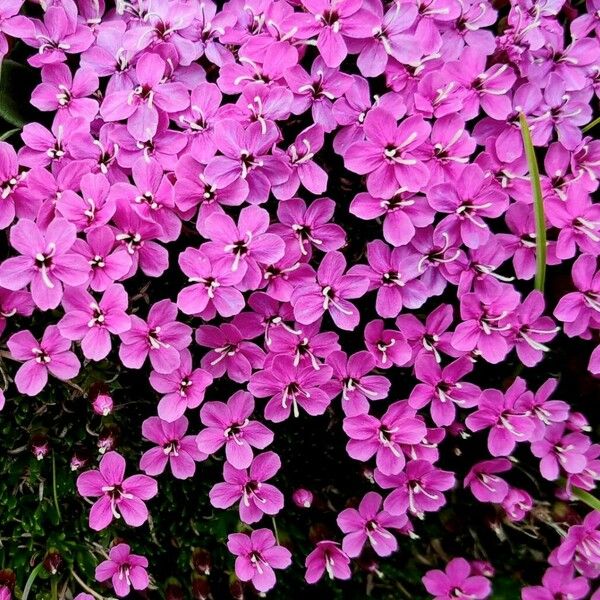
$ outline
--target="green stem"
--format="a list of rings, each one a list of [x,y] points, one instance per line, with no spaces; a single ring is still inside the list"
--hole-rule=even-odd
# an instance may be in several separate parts
[[[27,600],[31,589],[35,580],[43,567],[43,562],[37,565],[31,572],[26,582],[23,592],[22,596],[22,600]]]
[[[52,600],[58,600],[58,578],[54,575],[51,579],[51,596]]]
[[[57,513],[58,521],[61,522],[61,513],[58,501],[57,492],[56,479],[56,475],[55,454],[53,450],[52,455],[52,478],[53,496],[55,508]]]
[[[522,112],[519,116],[522,137],[526,155],[533,195],[536,232],[536,263],[535,288],[543,293],[545,281],[547,245],[546,232],[546,226],[542,193],[539,170],[530,132],[525,115]]]
[[[571,487],[572,494],[580,500],[591,508],[595,510],[600,511],[600,501],[594,496],[588,492],[580,488],[576,487]]]
[[[600,123],[600,117],[599,117],[594,120],[586,125],[582,128],[582,133],[586,133]]]
[[[0,136],[0,141],[4,141],[8,139],[14,135],[15,134],[21,131],[21,130],[22,129],[19,127],[12,129],[5,132],[1,135]]]
[[[274,531],[275,536],[277,544],[279,545],[279,538],[277,526],[276,521],[274,516],[273,515],[272,520]]]

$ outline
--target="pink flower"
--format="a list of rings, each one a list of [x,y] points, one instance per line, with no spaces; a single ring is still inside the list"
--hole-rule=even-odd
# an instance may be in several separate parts
[[[446,366],[443,370],[431,354],[422,354],[415,360],[415,374],[420,383],[413,388],[408,401],[413,408],[419,409],[430,403],[430,408],[433,421],[438,426],[448,426],[454,422],[456,415],[456,405],[462,408],[469,408],[477,405],[481,392],[479,387],[471,383],[458,381],[473,370],[473,364],[468,358],[463,357]]]
[[[164,394],[158,405],[158,415],[163,421],[173,422],[183,415],[186,409],[196,408],[203,401],[206,389],[213,381],[212,376],[206,371],[200,368],[192,369],[192,358],[189,350],[185,349],[180,352],[180,367],[167,374],[152,371],[150,375],[150,383],[157,392]]]
[[[226,375],[234,381],[241,383],[249,380],[253,370],[263,368],[265,355],[259,346],[247,340],[256,337],[257,333],[243,322],[234,320],[233,324],[225,323],[219,327],[208,325],[199,326],[196,330],[195,338],[197,344],[212,349],[201,359],[201,366],[216,379]]]
[[[239,501],[239,512],[240,518],[244,523],[251,524],[259,521],[264,514],[275,515],[283,508],[284,501],[283,494],[274,486],[265,482],[272,478],[282,466],[278,455],[273,452],[266,452],[255,457],[248,470],[236,469],[226,461],[223,468],[224,482],[214,485],[209,494],[211,504],[217,508],[228,508]]]
[[[151,417],[145,420],[142,425],[142,435],[150,441],[156,443],[157,447],[150,449],[143,454],[140,461],[140,467],[147,475],[154,476],[161,474],[169,462],[173,476],[179,479],[186,479],[193,476],[195,472],[195,462],[205,460],[208,455],[199,451],[195,442],[195,435],[185,435],[188,427],[188,419],[183,416],[170,423],[157,417]]]
[[[80,495],[84,497],[99,497],[92,507],[89,518],[89,524],[92,529],[99,531],[107,527],[114,518],[118,519],[122,517],[127,524],[134,527],[142,525],[148,519],[148,511],[143,501],[153,498],[157,493],[157,485],[155,480],[145,475],[136,475],[125,478],[125,460],[118,452],[110,451],[103,456],[99,465],[99,470],[91,470],[81,474],[77,480],[77,488]]]
[[[282,546],[278,545],[272,532],[267,529],[256,529],[249,536],[242,533],[235,533],[228,536],[227,546],[229,551],[236,556],[235,571],[238,578],[242,581],[251,581],[258,592],[266,592],[274,587],[276,579],[273,569],[286,569],[291,563],[291,552]]]
[[[82,256],[71,251],[76,238],[76,227],[63,219],[52,220],[44,233],[32,220],[21,219],[11,228],[10,243],[22,256],[6,259],[0,266],[0,285],[8,289],[17,291],[30,283],[33,302],[42,310],[55,309],[60,302],[63,294],[63,282],[75,286],[86,282],[90,272],[90,266]]]
[[[66,288],[62,303],[67,314],[58,322],[58,327],[62,336],[70,340],[81,340],[81,346],[84,356],[89,359],[97,361],[104,359],[109,353],[111,349],[111,343],[110,334],[122,334],[130,329],[130,319],[126,312],[128,304],[128,297],[124,288],[119,284],[114,284],[107,288],[101,299],[97,301],[83,288]]]
[[[367,189],[372,196],[388,199],[392,197],[400,187],[412,192],[420,191],[425,187],[429,178],[429,170],[413,153],[427,139],[432,127],[419,115],[410,116],[398,125],[394,116],[382,108],[375,108],[366,115],[364,126],[366,141],[356,142],[347,149],[344,156],[345,163],[348,169],[362,175],[367,175]]]
[[[291,302],[294,308],[294,316],[301,324],[309,324],[314,322],[328,311],[336,325],[342,329],[353,330],[358,324],[360,317],[358,310],[347,299],[362,297],[368,287],[368,281],[366,277],[357,275],[343,274],[346,267],[346,260],[340,252],[333,251],[327,253],[321,262],[316,275],[316,282],[298,286],[292,295]]]
[[[483,391],[479,405],[479,409],[468,416],[466,420],[467,427],[472,431],[478,431],[489,428],[488,449],[493,456],[509,456],[518,442],[530,441],[534,428],[534,423],[528,408],[531,404],[532,392],[526,390],[526,382],[518,376],[505,394],[495,389],[487,389]]]
[[[495,474],[508,471],[512,468],[509,460],[505,458],[492,459],[494,460],[483,461],[476,464],[471,468],[464,481],[465,487],[469,487],[476,498],[482,502],[488,502],[501,503],[506,497],[509,491],[509,486],[504,480]]]
[[[135,315],[131,315],[131,328],[120,335],[122,343],[118,354],[126,367],[140,369],[148,356],[153,368],[159,373],[167,374],[178,368],[181,361],[180,352],[191,344],[191,336],[192,328],[176,321],[177,313],[177,306],[169,300],[163,300],[151,306],[148,316],[147,322]]]
[[[120,598],[129,595],[131,587],[136,590],[145,590],[149,584],[149,578],[146,569],[148,566],[148,561],[145,557],[130,553],[130,546],[124,543],[120,543],[112,547],[109,553],[109,559],[99,564],[96,569],[95,574],[96,579],[101,582],[111,580],[115,592]]]
[[[346,448],[349,455],[353,458],[365,462],[375,454],[377,466],[382,473],[391,475],[399,473],[405,465],[405,459],[402,445],[421,443],[426,433],[426,428],[424,422],[415,416],[417,412],[410,408],[406,401],[400,401],[392,404],[380,419],[368,414],[346,417],[343,423],[344,430],[350,438]]]
[[[146,53],[139,58],[135,68],[137,86],[130,90],[113,91],[106,96],[100,108],[101,115],[107,121],[119,121],[127,118],[127,126],[130,133],[136,140],[145,141],[152,138],[157,130],[159,116],[158,109],[170,113],[185,110],[189,104],[189,95],[183,84],[176,82],[162,82],[168,64],[158,54]]]
[[[375,479],[379,486],[385,489],[393,488],[392,492],[387,496],[384,502],[384,509],[391,514],[401,515],[407,512],[422,519],[425,513],[439,510],[446,502],[443,492],[452,488],[455,483],[454,474],[437,468],[427,460],[410,460],[406,465],[404,470],[395,475],[385,475],[377,470],[375,472]]]
[[[394,536],[388,529],[401,529],[406,525],[407,519],[405,515],[399,515],[393,516],[384,510],[380,510],[382,501],[382,497],[377,492],[369,492],[362,499],[358,509],[350,508],[341,511],[337,518],[338,527],[346,534],[342,543],[343,551],[350,557],[356,557],[360,555],[365,544],[368,540],[372,548],[378,556],[388,556],[397,550],[397,542]]]
[[[238,391],[226,403],[218,402],[209,402],[204,404],[200,412],[201,421],[206,427],[196,436],[196,443],[199,450],[206,454],[213,454],[225,445],[227,461],[236,469],[247,469],[253,461],[253,447],[262,450],[272,443],[274,437],[272,432],[260,422],[248,419],[254,410],[254,399],[248,392]]]
[[[71,342],[60,334],[58,327],[52,325],[47,327],[39,343],[28,330],[21,331],[12,335],[7,344],[13,359],[25,362],[19,369],[15,377],[15,383],[19,392],[31,396],[36,396],[46,385],[49,373],[55,377],[64,381],[74,378],[80,370],[80,363],[75,354],[70,351]]]
[[[463,558],[454,558],[447,565],[445,571],[437,570],[430,570],[422,579],[424,585],[428,592],[434,596],[436,600],[452,600],[458,597],[463,597],[475,599],[483,599],[489,597],[491,593],[491,586],[488,579],[479,575],[472,575],[471,565]]]
[[[315,549],[306,557],[305,565],[306,569],[305,579],[309,584],[313,584],[320,580],[325,572],[332,581],[334,578],[346,580],[351,578],[350,559],[339,547],[338,543],[327,540],[317,542]]]
[[[328,366],[323,366],[316,370],[309,365],[300,366],[295,364],[292,357],[284,355],[276,355],[269,367],[252,375],[248,385],[249,392],[256,397],[269,397],[270,399],[265,408],[265,419],[278,423],[288,419],[292,411],[295,418],[300,415],[300,406],[311,416],[323,414],[331,402],[331,395],[322,387],[331,379],[332,369]]]

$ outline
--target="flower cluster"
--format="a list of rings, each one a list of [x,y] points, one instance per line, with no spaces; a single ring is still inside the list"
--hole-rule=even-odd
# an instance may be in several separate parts
[[[10,253],[0,264],[0,332],[7,357],[19,363],[11,374],[18,394],[36,397],[56,380],[94,379],[94,366],[106,359],[126,370],[139,370],[156,393],[155,414],[144,421],[141,434],[149,443],[138,464],[143,473],[125,477],[126,459],[108,441],[97,469],[84,470],[76,481],[80,496],[96,499],[88,515],[91,529],[102,530],[118,519],[135,528],[149,520],[146,503],[158,494],[157,478],[167,468],[177,480],[195,477],[198,461],[223,460],[221,481],[214,481],[207,501],[216,509],[236,508],[244,529],[227,537],[238,579],[265,593],[276,584],[275,572],[305,558],[306,582],[353,576],[353,561],[368,551],[386,558],[416,534],[426,514],[442,509],[452,488],[464,489],[476,501],[495,505],[511,523],[527,518],[538,499],[539,487],[519,488],[513,475],[517,450],[566,500],[597,487],[600,447],[589,438],[587,421],[564,400],[553,399],[558,380],[528,381],[527,372],[510,376],[515,364],[530,368],[542,362],[559,335],[597,341],[600,328],[600,207],[592,201],[600,175],[600,143],[583,133],[600,90],[600,22],[596,0],[578,10],[564,1],[515,0],[500,10],[488,0],[229,0],[219,10],[212,0],[121,0],[112,8],[100,0],[46,0],[31,14],[22,0],[11,0],[0,5],[0,57],[17,37],[33,50],[27,62],[40,73],[30,101],[42,120],[24,125],[17,148],[0,141],[0,228],[9,241]],[[319,538],[306,556],[291,553],[265,525],[289,503],[277,481],[286,466],[272,446],[282,422],[338,413],[334,426],[345,434],[347,455],[371,469],[372,486],[354,501],[336,506],[338,531]],[[541,586],[525,587],[522,598],[583,597],[600,571],[600,519],[595,511],[573,523],[551,556]],[[549,273],[571,272],[571,280],[555,299],[531,288],[540,252],[528,159],[518,120],[525,117],[540,159]],[[424,588],[437,599],[486,598],[491,594],[490,572],[459,556],[423,577]],[[117,596],[148,587],[147,561],[121,540],[95,570],[98,582],[111,582]],[[449,445],[469,436],[482,439],[482,449],[461,472],[441,468]],[[95,398],[94,411],[106,417],[114,403],[106,394]],[[600,348],[585,355],[590,373],[600,375]],[[301,508],[312,505],[312,491],[298,489],[292,498]],[[229,399],[214,395],[221,379],[236,385]],[[483,376],[508,363],[507,384]],[[169,297],[156,297],[154,285],[166,277]],[[187,432],[198,407],[202,428]],[[398,379],[411,382],[403,393],[397,389]]]

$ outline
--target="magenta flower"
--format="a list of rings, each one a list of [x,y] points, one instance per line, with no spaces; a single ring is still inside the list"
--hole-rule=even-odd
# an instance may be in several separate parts
[[[347,168],[356,173],[367,176],[367,189],[372,196],[388,199],[392,197],[400,187],[412,192],[420,191],[425,187],[429,178],[429,172],[425,164],[415,157],[414,151],[422,145],[429,135],[432,127],[419,115],[410,116],[398,125],[393,115],[382,108],[373,108],[365,118],[364,127],[366,141],[353,144],[346,150],[344,158]]]
[[[305,563],[306,569],[305,579],[310,584],[317,583],[326,571],[330,580],[337,579],[347,580],[351,578],[350,559],[343,550],[339,548],[339,543],[327,540],[317,542],[315,549],[306,557]]]
[[[158,404],[158,415],[163,421],[173,422],[183,415],[186,409],[196,408],[204,401],[205,391],[214,379],[206,370],[200,368],[192,369],[192,358],[189,350],[183,349],[180,353],[180,366],[166,375],[153,370],[150,375],[150,383],[155,390],[164,395]]]
[[[482,392],[479,409],[468,416],[466,420],[467,427],[472,431],[478,431],[489,428],[488,449],[493,456],[507,456],[511,454],[517,442],[529,441],[533,433],[534,423],[528,408],[531,404],[532,392],[526,390],[526,382],[518,376],[505,394],[495,389],[487,389]]]
[[[0,142],[0,229],[4,229],[12,224],[16,214],[20,217],[26,216],[29,211],[29,206],[33,201],[31,190],[25,188],[25,174],[19,172],[18,160],[15,151],[11,145],[5,142]],[[0,32],[0,44],[2,39]]]
[[[271,224],[270,231],[280,236],[286,243],[287,247],[297,246],[303,256],[311,257],[313,248],[326,252],[342,248],[345,244],[345,231],[338,225],[329,223],[333,216],[335,208],[335,202],[328,198],[320,198],[314,201],[307,207],[305,201],[299,198],[294,198],[279,203],[277,210],[278,223]]]
[[[369,492],[362,499],[358,509],[350,508],[341,511],[337,518],[337,524],[345,535],[342,544],[343,551],[350,557],[358,557],[367,541],[378,556],[388,556],[397,550],[397,541],[389,529],[401,529],[406,525],[407,519],[405,515],[398,515],[394,516],[381,509],[382,496],[375,492]]]
[[[389,200],[377,198],[367,193],[358,193],[350,204],[350,212],[359,218],[365,220],[372,220],[383,216],[383,234],[385,241],[394,246],[403,246],[407,244],[414,238],[417,227],[424,227],[431,224],[434,218],[434,212],[424,196],[412,193],[396,191]]]
[[[86,233],[86,241],[80,238],[76,239],[72,247],[73,252],[82,256],[87,262],[91,269],[91,277],[88,284],[94,292],[104,292],[113,282],[125,277],[132,267],[132,258],[125,248],[118,246],[115,235],[109,227],[103,226]]]
[[[38,53],[27,60],[33,67],[40,67],[46,64],[60,63],[66,60],[66,54],[78,54],[89,48],[94,40],[94,36],[90,28],[78,22],[77,14],[67,10],[60,5],[50,5],[45,12],[43,21],[33,19],[34,31],[30,31],[24,22],[19,22],[16,29],[21,31],[19,37],[23,36],[29,45],[38,49]],[[12,31],[13,36],[17,31]]]
[[[128,298],[125,289],[120,284],[114,284],[107,288],[101,299],[97,302],[84,288],[66,288],[62,303],[67,314],[58,322],[58,327],[62,336],[70,340],[81,340],[82,352],[86,358],[97,361],[104,359],[109,353],[111,349],[111,343],[110,334],[119,335],[129,330],[131,325],[130,318],[126,312],[128,305]]]
[[[406,463],[404,470],[395,475],[385,475],[377,470],[375,472],[375,479],[379,486],[385,489],[392,488],[393,490],[386,498],[384,502],[384,509],[389,513],[395,515],[402,515],[408,512],[422,519],[425,513],[437,511],[445,504],[446,500],[443,492],[447,491],[455,485],[455,478],[453,473],[436,468],[433,464],[426,460],[413,460]]]
[[[99,531],[105,528],[115,519],[123,518],[128,525],[135,527],[141,526],[148,519],[148,511],[143,501],[153,498],[157,493],[157,485],[155,480],[145,475],[136,475],[125,478],[125,460],[118,452],[110,451],[103,455],[99,465],[99,470],[92,470],[82,473],[77,480],[77,488],[80,495],[84,497],[99,498],[92,507],[89,517],[89,524],[92,529]]]
[[[194,248],[188,248],[179,255],[179,265],[192,285],[183,288],[178,294],[177,305],[182,312],[192,315],[206,313],[214,315],[217,311],[222,317],[230,317],[240,312],[244,307],[245,303],[241,292],[234,287],[240,282],[244,274],[243,270],[232,271],[224,258],[212,260],[203,252]]]
[[[31,396],[36,396],[46,385],[49,373],[58,379],[65,381],[72,379],[79,373],[81,364],[74,353],[70,351],[71,345],[70,341],[61,336],[58,327],[51,325],[46,328],[40,342],[35,339],[30,331],[24,330],[12,335],[7,343],[12,359],[25,362],[17,372],[15,378],[15,383],[19,392]]]
[[[94,119],[98,111],[98,101],[88,97],[98,89],[99,83],[98,77],[94,71],[84,68],[78,69],[73,77],[68,66],[62,63],[45,65],[42,69],[42,83],[36,87],[32,94],[31,103],[37,108],[43,111],[55,111],[62,110],[67,112],[69,116],[75,118],[79,117],[89,122]]]
[[[63,219],[54,219],[44,232],[31,220],[21,219],[11,228],[10,239],[11,246],[19,252],[21,256],[5,259],[0,266],[0,285],[10,290],[19,290],[29,284],[34,303],[42,310],[55,309],[60,302],[63,294],[63,282],[76,287],[86,282],[90,272],[90,266],[82,256],[71,251],[76,238],[76,227]]]
[[[196,443],[198,448],[202,453],[210,455],[216,453],[221,447],[225,446],[226,457],[231,466],[240,470],[248,468],[254,458],[252,448],[263,449],[272,443],[274,437],[273,432],[260,422],[249,419],[254,410],[255,405],[253,397],[248,392],[238,391],[226,403],[220,402],[209,402],[204,404],[200,412],[200,418],[205,427],[196,437]]]
[[[376,366],[381,369],[387,369],[395,365],[399,366],[406,365],[410,360],[412,356],[412,351],[403,334],[399,331],[385,329],[384,321],[379,318],[370,322],[365,326],[364,335],[366,348],[374,357]]]
[[[186,479],[192,477],[195,472],[195,462],[205,460],[208,455],[197,449],[194,435],[185,435],[188,427],[188,419],[183,416],[170,423],[157,417],[151,417],[145,420],[142,425],[142,435],[148,440],[158,445],[142,454],[140,462],[140,467],[147,475],[154,476],[161,474],[169,462],[172,475],[178,479]]]
[[[248,388],[251,394],[256,397],[269,397],[270,399],[265,408],[265,419],[275,422],[280,422],[289,418],[291,411],[297,418],[300,414],[300,406],[311,416],[323,414],[329,405],[332,397],[323,387],[330,381],[333,372],[330,366],[322,366],[317,370],[310,365],[296,365],[292,357],[284,355],[276,355],[266,369],[253,374],[248,384]]]
[[[543,438],[548,425],[555,423],[560,423],[566,421],[569,417],[570,407],[565,401],[549,399],[558,385],[557,379],[547,379],[540,387],[533,396],[528,396],[525,400],[525,407],[534,419],[534,431],[531,437],[531,441],[535,442]]]
[[[336,325],[342,329],[353,330],[358,324],[360,317],[358,310],[347,300],[360,297],[365,293],[368,286],[367,277],[349,274],[343,275],[346,268],[346,260],[340,252],[333,251],[327,253],[320,263],[315,282],[298,286],[292,295],[291,302],[294,308],[294,313],[296,320],[303,324],[313,323],[328,311]]]
[[[4,332],[9,320],[18,315],[27,316],[31,316],[35,307],[29,292],[23,291],[11,291],[0,287],[0,336]]]
[[[291,563],[291,554],[288,549],[277,544],[275,537],[269,529],[259,529],[254,531],[249,535],[239,533],[229,534],[227,544],[228,550],[236,556],[235,565],[235,571],[238,578],[242,581],[251,581],[254,587],[260,592],[266,592],[274,587],[276,579],[273,569],[286,569]]]
[[[118,121],[127,119],[127,129],[135,139],[143,142],[152,138],[157,130],[159,118],[159,109],[169,113],[181,111],[187,108],[189,104],[189,95],[183,84],[176,82],[162,82],[168,65],[158,54],[144,53],[137,62],[135,69],[137,84],[132,90],[113,91],[106,96],[100,108],[100,113],[105,121]]]
[[[111,188],[108,180],[103,174],[92,174],[88,173],[81,178],[81,196],[71,190],[67,190],[63,192],[56,208],[58,213],[67,220],[77,226],[78,231],[90,231],[108,223],[116,211],[116,201],[109,195]]]
[[[589,582],[583,577],[574,577],[574,568],[570,565],[556,566],[547,569],[542,579],[542,586],[537,586],[525,587],[522,591],[522,600],[554,600],[561,597],[568,598],[575,600],[581,600],[587,596],[589,591]]]
[[[148,566],[148,561],[145,557],[130,553],[130,546],[124,543],[120,543],[112,547],[110,551],[108,560],[102,562],[96,567],[95,576],[98,581],[102,582],[111,580],[115,593],[120,597],[128,596],[131,588],[141,591],[146,589],[149,584],[149,578],[146,569]]]
[[[413,349],[413,360],[421,353],[431,353],[439,364],[441,360],[441,352],[451,356],[457,355],[451,343],[452,335],[448,330],[453,320],[453,307],[448,304],[441,304],[429,313],[423,325],[413,314],[400,315],[396,320],[396,326],[403,334]]]
[[[293,144],[288,147],[286,152],[274,149],[274,155],[283,158],[290,168],[288,179],[282,183],[273,186],[273,193],[277,199],[282,200],[292,198],[297,192],[300,184],[310,192],[317,195],[324,193],[327,188],[328,174],[313,160],[315,155],[322,147],[324,143],[324,133],[321,125],[315,124],[306,129],[299,134]]]
[[[509,487],[505,480],[504,480],[496,474],[511,470],[511,464],[509,460],[505,458],[498,458],[477,463],[471,468],[464,481],[464,486],[469,487],[474,496],[481,502],[488,502],[499,503],[503,502],[509,491]]]
[[[424,423],[410,407],[406,401],[400,401],[392,404],[380,419],[368,414],[362,414],[345,418],[343,424],[344,430],[350,439],[346,447],[348,453],[352,458],[365,462],[375,455],[377,467],[381,472],[387,475],[393,475],[399,473],[405,465],[405,459],[402,445],[419,444],[425,436],[426,428]]]
[[[463,321],[456,328],[451,341],[452,346],[458,350],[468,352],[477,350],[485,360],[493,364],[497,364],[503,360],[510,350],[509,335],[512,328],[511,317],[520,302],[520,296],[514,288],[506,285],[499,284],[487,286],[477,293],[469,293],[462,295],[460,309]]]
[[[285,250],[284,242],[276,235],[267,232],[269,224],[269,215],[267,211],[255,206],[249,206],[241,209],[237,226],[232,218],[223,213],[215,212],[208,217],[204,226],[205,234],[211,241],[200,248],[211,258],[225,258],[226,267],[233,272],[240,271],[242,278],[241,283],[237,286],[241,291],[258,288],[261,282],[262,276],[260,265],[273,264],[283,257]]]
[[[415,360],[415,374],[420,383],[415,386],[408,399],[409,404],[416,409],[420,409],[430,403],[431,416],[436,426],[448,426],[454,422],[456,415],[456,406],[463,408],[470,408],[477,405],[481,394],[480,388],[474,384],[459,381],[473,370],[473,364],[468,358],[462,357],[442,369],[435,359],[431,354],[422,354]]]
[[[342,397],[342,406],[346,415],[351,416],[356,414],[367,413],[369,409],[369,400],[380,400],[386,398],[392,385],[385,376],[369,374],[375,369],[375,360],[369,352],[364,351],[358,352],[348,357],[344,351],[333,351],[327,357],[327,363],[333,370],[331,381],[325,385],[335,398],[341,391]]]
[[[576,564],[579,568],[581,562],[583,565],[591,563],[595,566],[600,562],[600,531],[597,529],[600,524],[600,512],[593,510],[586,516],[581,524],[571,526],[562,542],[556,552],[556,559],[559,565],[565,565]]]
[[[216,379],[226,375],[235,382],[242,383],[249,380],[253,370],[262,368],[264,364],[265,354],[259,346],[247,340],[254,338],[258,333],[241,321],[234,321],[233,324],[225,323],[219,327],[208,325],[199,326],[196,330],[195,337],[197,344],[212,349],[201,359],[201,366]]]
[[[434,185],[428,192],[427,196],[430,206],[440,212],[449,214],[440,222],[440,227],[451,235],[458,235],[467,247],[476,249],[488,240],[490,233],[488,226],[484,218],[495,218],[503,214],[508,205],[508,196],[501,189],[492,178],[486,175],[479,166],[474,164],[465,166],[460,175],[451,185],[445,184]]]
[[[590,327],[596,328],[600,326],[600,276],[597,272],[597,260],[595,255],[583,254],[574,262],[572,269],[572,278],[577,291],[565,294],[559,301],[554,311],[554,317],[565,323],[564,328],[567,335],[571,337],[583,334]]]
[[[561,469],[570,474],[582,473],[587,464],[586,454],[591,442],[587,435],[577,432],[566,432],[564,422],[547,425],[542,439],[535,441],[531,444],[531,450],[533,455],[541,459],[540,464],[540,471],[544,478],[552,481],[558,479]]]
[[[472,575],[472,569],[468,562],[463,558],[454,558],[447,565],[445,571],[437,570],[429,570],[422,580],[424,585],[428,592],[434,596],[436,600],[451,600],[462,597],[476,599],[483,599],[489,597],[491,593],[491,586],[488,579],[479,575]]]
[[[347,48],[344,37],[355,38],[364,38],[369,36],[377,23],[377,17],[365,8],[361,8],[361,2],[352,1],[318,0],[303,0],[302,4],[314,17],[312,25],[301,29],[303,36],[310,32],[314,35],[318,32],[316,44],[320,54],[328,67],[334,68],[339,66],[347,55]]]
[[[177,306],[169,300],[163,300],[151,306],[146,322],[135,315],[131,316],[131,328],[120,335],[121,343],[119,355],[124,365],[130,368],[140,369],[148,356],[154,369],[159,373],[168,374],[179,367],[181,361],[180,352],[191,344],[191,327],[176,321],[177,313]]]
[[[267,200],[271,186],[284,183],[289,177],[290,169],[284,160],[278,156],[269,154],[279,135],[276,127],[270,127],[263,133],[261,124],[257,122],[251,123],[246,129],[237,121],[230,119],[222,119],[215,124],[214,140],[218,150],[223,154],[210,159],[205,171],[206,177],[214,181],[217,186],[222,187],[229,185],[239,178],[246,180],[249,188],[247,201],[252,204],[260,204]]]
[[[379,239],[367,244],[367,255],[369,266],[363,265],[356,265],[349,270],[349,275],[359,275],[369,279],[369,290],[377,289],[376,310],[379,316],[386,318],[397,317],[403,307],[414,309],[419,308],[426,301],[428,293],[424,284],[416,278],[420,275],[418,264],[418,260],[414,253],[409,251],[407,247],[391,248]]]
[[[559,330],[551,318],[543,315],[545,304],[542,292],[533,290],[515,310],[515,320],[513,324],[513,331],[515,347],[518,357],[525,366],[533,366],[538,363],[549,349],[545,344],[553,339]]]
[[[224,482],[216,484],[210,491],[209,495],[211,504],[217,508],[228,508],[239,501],[239,512],[240,518],[244,523],[251,524],[259,521],[264,514],[275,515],[283,508],[284,501],[283,494],[274,486],[265,482],[272,478],[282,466],[278,455],[273,452],[266,452],[255,457],[248,470],[240,470],[225,462],[223,469]]]
[[[285,70],[284,74],[285,80],[294,95],[294,100],[292,107],[292,114],[302,114],[310,107],[314,122],[319,124],[325,133],[331,132],[336,128],[337,124],[333,111],[333,100],[342,96],[352,86],[353,78],[336,68],[328,68],[321,57],[317,57],[313,62],[309,74],[301,66],[296,64]]]

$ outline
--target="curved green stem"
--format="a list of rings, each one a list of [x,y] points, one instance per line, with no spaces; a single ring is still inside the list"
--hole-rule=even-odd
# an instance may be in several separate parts
[[[35,580],[43,567],[43,562],[37,565],[31,572],[26,582],[23,592],[22,596],[22,600],[27,600],[32,587]]]
[[[582,128],[582,133],[586,133],[600,123],[600,117],[599,117],[594,120],[586,125]]]
[[[525,115],[522,112],[519,116],[522,137],[528,165],[533,197],[535,218],[536,234],[536,263],[535,288],[543,293],[545,282],[547,245],[545,216],[539,169],[532,141],[530,132]]]

